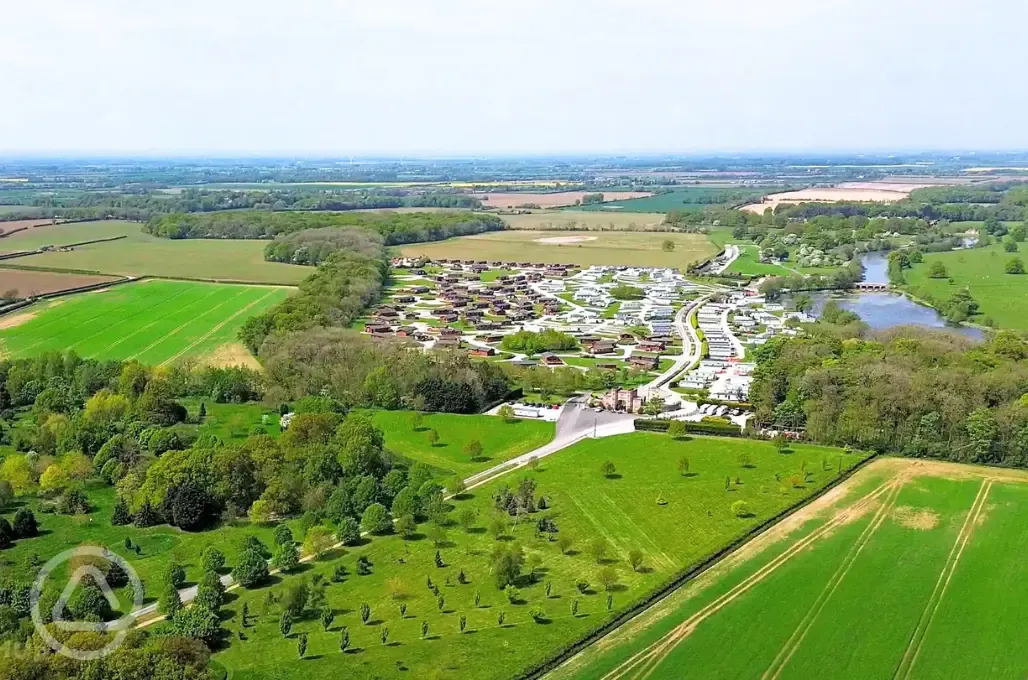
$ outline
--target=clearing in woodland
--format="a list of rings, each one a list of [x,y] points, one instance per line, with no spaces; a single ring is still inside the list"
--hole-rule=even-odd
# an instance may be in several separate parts
[[[508,230],[472,236],[455,238],[430,243],[412,244],[399,248],[403,256],[427,256],[431,258],[451,258],[484,260],[527,261],[547,263],[566,263],[584,266],[592,265],[674,267],[684,270],[689,265],[714,255],[718,250],[704,234],[614,231],[590,232],[594,239],[562,245],[540,241],[554,236],[553,231],[519,231]],[[664,241],[671,241],[672,250],[664,250]]]
[[[1028,473],[915,460],[883,459],[874,462],[840,487],[783,521],[632,621],[620,627],[547,676],[550,680],[589,678],[608,680],[732,677],[799,679],[823,676],[829,667],[833,678],[958,678],[1023,678],[1028,667],[1028,650],[1020,643],[1022,614],[1028,601],[1028,586],[1018,574],[1028,531],[1028,516],[1018,510],[1028,501]]]
[[[0,345],[4,358],[21,358],[52,350],[75,350],[80,356],[101,359],[136,359],[146,364],[159,365],[183,357],[205,357],[226,344],[235,342],[239,329],[248,317],[261,313],[286,297],[290,291],[282,287],[215,284],[177,281],[145,280],[29,306],[18,313],[31,315],[21,323],[0,329]]]

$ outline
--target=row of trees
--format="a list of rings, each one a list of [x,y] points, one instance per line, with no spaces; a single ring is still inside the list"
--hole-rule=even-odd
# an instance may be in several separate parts
[[[482,203],[472,195],[450,191],[425,191],[403,188],[381,188],[344,191],[328,187],[321,189],[291,189],[247,190],[188,188],[174,195],[149,188],[137,191],[54,192],[42,191],[37,196],[19,203],[30,207],[23,210],[5,211],[0,217],[0,221],[55,217],[79,220],[118,218],[143,221],[171,213],[202,213],[243,210],[278,211],[336,211],[388,209],[407,207],[433,207],[459,209],[479,209]]]
[[[761,284],[760,291],[770,300],[776,300],[782,295],[789,292],[821,290],[846,290],[852,288],[863,279],[863,268],[857,260],[851,262],[827,275],[818,275],[804,276],[799,274],[787,277],[770,277]]]

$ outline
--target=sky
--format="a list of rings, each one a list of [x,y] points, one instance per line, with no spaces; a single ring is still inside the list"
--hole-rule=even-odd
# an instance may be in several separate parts
[[[0,154],[432,155],[658,153],[1028,149],[1028,93],[1023,45],[1028,6],[1024,0],[363,0],[0,0]]]

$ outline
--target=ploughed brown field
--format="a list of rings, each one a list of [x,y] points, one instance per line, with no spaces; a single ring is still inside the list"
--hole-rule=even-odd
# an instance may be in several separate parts
[[[511,208],[527,204],[535,204],[542,208],[568,206],[574,205],[576,200],[580,202],[585,195],[600,192],[568,191],[569,192],[543,193],[500,192],[477,193],[473,195],[482,201],[484,206],[504,209]],[[653,195],[648,192],[636,192],[612,191],[603,193],[605,202],[647,197]]]
[[[94,275],[65,274],[39,271],[27,271],[8,269],[0,269],[0,292],[16,290],[17,296],[22,298],[76,288],[90,285],[118,280],[118,277]]]
[[[55,220],[48,218],[46,219],[35,219],[6,221],[0,222],[0,237],[9,233],[20,231],[26,228],[33,228],[43,226],[55,224]]]

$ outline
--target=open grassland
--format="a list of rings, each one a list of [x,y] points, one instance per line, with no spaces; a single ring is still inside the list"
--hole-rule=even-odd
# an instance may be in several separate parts
[[[33,250],[45,245],[60,245],[116,236],[125,235],[123,239],[78,247],[68,252],[48,252],[5,261],[10,266],[82,271],[133,276],[149,275],[176,278],[194,278],[261,283],[296,284],[312,272],[310,267],[264,261],[263,250],[267,242],[256,240],[172,240],[159,238],[143,233],[141,224],[121,221],[101,221],[41,227],[0,240],[0,248],[6,251]]]
[[[571,678],[652,679],[727,677],[799,678],[824,677],[828,668],[832,678],[1022,678],[1028,663],[1028,652],[1020,642],[1019,623],[1028,591],[1017,565],[1028,535],[1028,519],[1021,510],[1028,501],[1028,475],[1022,472],[886,458],[872,464],[841,487],[778,525],[687,586],[600,641],[550,675],[551,680]]]
[[[759,523],[806,498],[863,457],[832,449],[798,445],[796,452],[781,454],[768,442],[703,438],[677,442],[661,434],[637,434],[587,441],[540,461],[540,467],[476,489],[454,502],[453,516],[468,508],[474,518],[470,532],[452,525],[443,538],[422,525],[412,540],[386,535],[313,564],[300,579],[318,573],[327,579],[340,564],[350,573],[342,584],[330,583],[326,595],[337,617],[327,632],[316,619],[298,620],[289,639],[280,635],[278,606],[268,602],[267,591],[281,592],[281,586],[236,592],[240,597],[228,605],[230,647],[216,656],[236,680],[266,678],[309,680],[376,677],[499,679],[518,675],[613,617],[675,575],[743,535]],[[498,541],[493,535],[494,511],[491,496],[504,484],[516,485],[521,477],[534,479],[549,508],[510,524]],[[494,584],[490,556],[495,547],[521,543],[536,577],[527,565],[517,583],[519,594],[512,604]],[[536,533],[536,522],[548,516],[574,544],[563,554],[556,542]],[[239,613],[245,602],[254,622],[239,640]],[[308,659],[298,660],[296,633],[309,634]],[[798,474],[804,464],[812,476],[795,486],[777,481]],[[365,557],[372,563],[371,575],[357,575],[356,558]],[[748,503],[752,516],[737,516],[730,507],[739,499]],[[344,625],[350,633],[350,651],[340,654],[338,642]],[[643,562],[636,571],[628,563],[629,552],[640,550]],[[681,475],[676,467],[683,456],[690,461],[689,475]],[[369,622],[363,625],[358,614],[363,602],[370,607]],[[607,477],[600,469],[606,459],[614,464],[617,472]],[[602,540],[605,552],[598,558],[589,545]],[[429,578],[440,589],[441,603],[426,584]],[[612,573],[607,589],[601,584],[600,573]],[[428,623],[428,636],[422,636],[422,622]],[[461,631],[460,617],[466,617],[466,630]],[[434,563],[437,550],[442,566]],[[459,583],[462,571],[468,583]]]
[[[565,243],[554,242],[559,236],[551,232],[533,231],[502,231],[429,243],[404,246],[398,250],[404,256],[427,256],[433,258],[450,258],[558,263],[571,263],[583,266],[594,265],[608,265],[676,267],[684,270],[691,263],[705,259],[716,253],[718,249],[702,234],[619,232],[597,232],[586,235],[578,234],[567,235]],[[672,251],[664,251],[661,244],[668,239],[676,246]]]
[[[286,297],[290,290],[280,287],[212,284],[175,281],[148,280],[116,286],[99,292],[84,293],[31,306],[19,311],[16,317],[3,317],[7,327],[0,330],[0,347],[5,358],[24,357],[50,350],[75,350],[80,356],[104,359],[136,359],[146,364],[159,365],[183,357],[202,357],[235,340],[239,329],[248,317],[258,314]]]
[[[567,230],[612,231],[656,231],[666,228],[663,213],[634,213],[624,214],[612,213],[608,214],[584,211],[539,211],[528,214],[508,215],[500,216],[512,230]]]
[[[973,296],[979,303],[982,314],[993,319],[999,327],[1020,330],[1028,330],[1028,276],[1006,274],[1004,268],[1007,261],[1015,255],[1024,259],[1028,256],[1028,244],[1021,244],[1022,253],[1006,253],[1001,244],[995,244],[988,247],[924,255],[923,262],[906,271],[907,288],[914,294],[923,298],[925,292],[936,300],[945,301],[955,292],[965,287],[969,288]],[[928,276],[930,265],[937,260],[946,266],[947,278],[935,279]]]
[[[532,204],[543,208],[547,208],[576,205],[576,201],[580,204],[584,196],[596,193],[602,193],[606,202],[622,201],[648,197],[653,194],[646,192],[618,191],[602,192],[567,191],[563,192],[539,193],[509,192],[493,192],[473,194],[480,199],[484,207],[503,208],[513,208],[527,204]]]
[[[90,275],[64,274],[48,272],[10,269],[0,269],[0,292],[16,291],[16,297],[24,298],[96,284],[119,280],[115,277]],[[5,320],[0,317],[0,327]]]
[[[555,424],[519,419],[509,423],[496,416],[424,413],[419,428],[414,427],[414,411],[376,411],[372,413],[374,422],[385,433],[385,446],[411,460],[423,462],[445,473],[458,473],[465,477],[503,462],[544,445],[554,437]],[[465,445],[476,439],[482,446],[482,454],[472,460],[465,452]],[[439,435],[439,441],[433,446],[428,439],[431,429]]]

